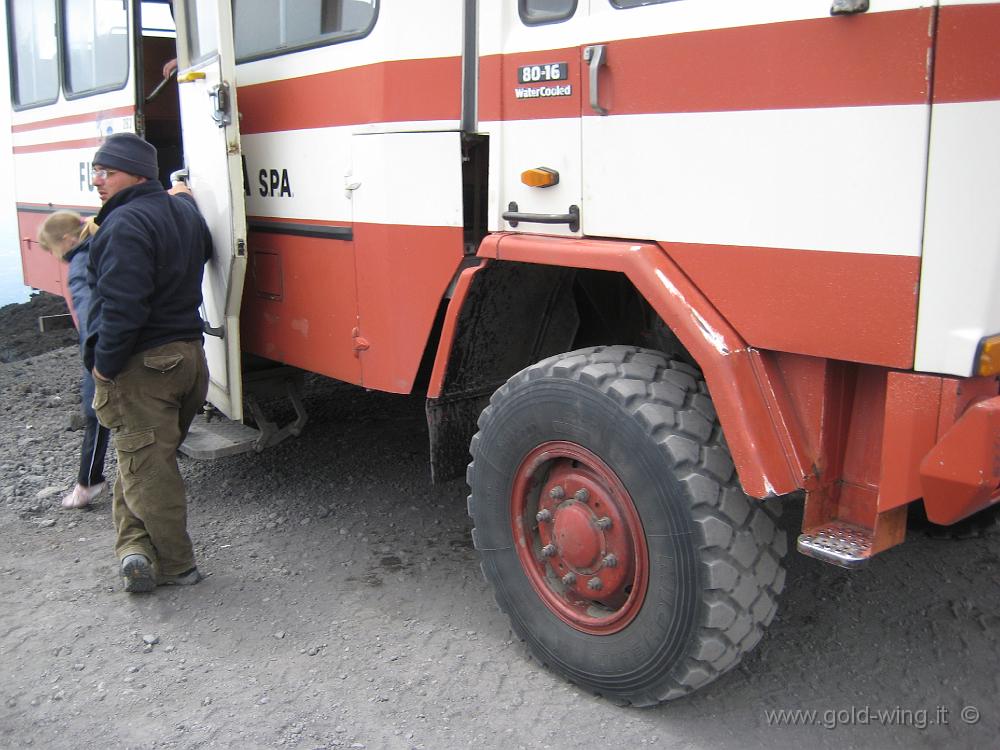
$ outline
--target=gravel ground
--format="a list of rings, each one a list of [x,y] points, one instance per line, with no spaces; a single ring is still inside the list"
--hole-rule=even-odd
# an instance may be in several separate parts
[[[994,515],[964,526],[961,540],[945,540],[933,528],[915,522],[907,543],[878,557],[861,572],[843,571],[791,553],[786,591],[777,617],[761,645],[734,671],[690,698],[650,709],[624,709],[587,694],[535,665],[512,636],[480,574],[470,538],[463,481],[431,486],[426,457],[426,427],[421,400],[373,393],[318,378],[308,378],[305,402],[311,418],[302,436],[261,454],[200,462],[181,457],[190,497],[190,528],[206,581],[194,588],[158,590],[153,596],[129,597],[119,588],[107,494],[87,511],[62,511],[58,500],[72,485],[81,434],[77,427],[79,359],[65,332],[38,335],[34,316],[61,303],[44,295],[30,303],[0,308],[0,466],[0,748],[573,748],[580,747],[725,748],[768,747],[995,748],[1000,731],[1000,537]],[[801,516],[793,500],[783,520],[792,539]],[[776,721],[769,711],[803,712]]]

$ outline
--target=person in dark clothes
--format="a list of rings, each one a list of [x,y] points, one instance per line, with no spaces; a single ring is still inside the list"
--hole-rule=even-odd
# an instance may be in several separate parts
[[[93,293],[83,359],[95,378],[94,406],[98,418],[114,435],[119,470],[113,493],[113,516],[117,532],[116,549],[125,589],[131,593],[151,592],[158,584],[192,585],[201,580],[187,528],[187,500],[175,453],[206,397],[208,380],[200,314],[203,269],[213,250],[209,230],[190,196],[171,197],[158,181],[157,149],[132,133],[111,134],[95,154],[92,179],[103,205],[96,218],[101,230],[92,238],[88,276]]]
[[[87,267],[89,260],[90,237],[96,229],[96,223],[86,222],[75,211],[56,211],[41,224],[38,234],[39,245],[69,265],[68,276],[69,299],[79,334],[81,349],[87,337],[86,325],[89,313],[91,295],[87,280]],[[93,408],[94,380],[89,370],[84,368],[81,380],[81,405],[84,418],[84,433],[77,481],[72,491],[62,499],[62,508],[73,509],[87,507],[106,487],[104,468],[110,431],[99,423]]]

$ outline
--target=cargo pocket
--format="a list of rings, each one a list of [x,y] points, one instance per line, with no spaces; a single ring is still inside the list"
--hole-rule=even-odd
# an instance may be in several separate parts
[[[95,381],[95,391],[92,404],[93,409],[97,411],[103,408],[107,404],[109,397],[106,387],[99,381]]]
[[[92,406],[95,415],[102,426],[112,429],[121,425],[120,410],[116,407],[117,402],[112,391],[116,386],[112,383],[105,382],[94,378],[95,388]]]
[[[179,354],[172,354],[170,355],[148,355],[143,358],[143,363],[145,367],[163,373],[169,372],[177,367],[184,359],[183,355]]]
[[[119,455],[119,469],[135,476],[153,451],[149,448],[155,444],[155,432],[152,428],[144,431],[132,433],[115,435],[115,445]]]

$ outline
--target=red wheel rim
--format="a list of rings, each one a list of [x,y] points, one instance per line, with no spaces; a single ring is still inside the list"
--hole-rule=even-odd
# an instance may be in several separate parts
[[[516,472],[511,501],[511,522],[518,556],[530,582],[546,606],[563,621],[581,632],[604,635],[620,631],[634,619],[644,602],[648,578],[648,554],[641,522],[630,496],[615,473],[597,455],[579,445],[559,440],[540,444],[523,459]]]

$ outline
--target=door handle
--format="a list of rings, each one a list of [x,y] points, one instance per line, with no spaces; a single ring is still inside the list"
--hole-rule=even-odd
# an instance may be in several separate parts
[[[599,70],[606,62],[606,45],[593,45],[583,48],[583,60],[589,64],[589,102],[592,109],[596,114],[603,116],[608,115],[608,110],[601,106],[599,102]]]
[[[212,118],[220,129],[231,123],[229,111],[230,106],[229,87],[226,82],[221,82],[209,91],[209,95],[214,101],[214,109],[212,113]]]

